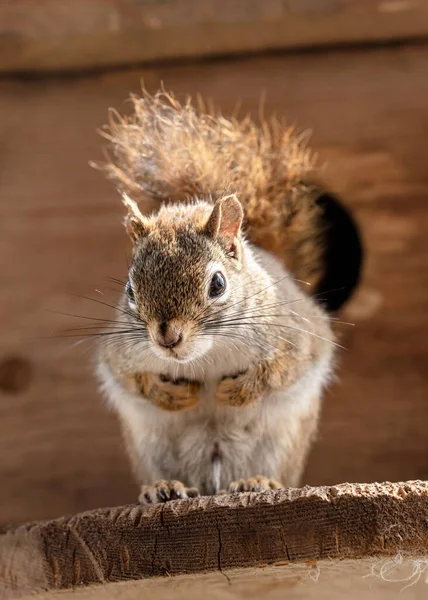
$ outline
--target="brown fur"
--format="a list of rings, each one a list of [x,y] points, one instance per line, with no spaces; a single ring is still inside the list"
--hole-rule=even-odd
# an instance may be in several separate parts
[[[317,192],[310,182],[312,175],[312,159],[303,141],[289,128],[276,119],[262,122],[259,127],[248,117],[241,120],[227,119],[220,114],[208,114],[204,107],[194,108],[189,100],[182,105],[170,94],[160,92],[153,96],[144,91],[142,97],[132,96],[134,111],[131,117],[121,117],[112,112],[109,126],[104,135],[110,141],[113,155],[111,161],[102,166],[109,178],[113,179],[121,190],[137,201],[144,213],[159,209],[160,203],[183,202],[196,198],[214,201],[226,193],[235,193],[244,207],[246,235],[250,240],[279,257],[297,278],[315,284],[320,279],[322,267],[321,227],[315,199]]]
[[[290,355],[289,348],[285,347],[269,360],[264,360],[254,366],[245,373],[232,377],[226,377],[222,379],[217,388],[216,399],[221,405],[238,407],[249,405],[258,400],[265,394],[280,388],[289,387],[299,379],[312,360],[304,356],[294,357]]]
[[[165,376],[161,376],[151,373],[134,373],[124,372],[117,369],[114,361],[110,361],[110,366],[114,371],[117,379],[125,389],[132,393],[141,395],[159,408],[171,412],[175,412],[196,407],[199,399],[200,382],[184,379],[174,380]]]
[[[160,377],[150,373],[136,375],[137,385],[140,389],[142,395],[160,408],[172,412],[178,411],[197,406],[199,400],[198,396],[200,385],[198,382],[186,380],[181,381],[165,380]]]

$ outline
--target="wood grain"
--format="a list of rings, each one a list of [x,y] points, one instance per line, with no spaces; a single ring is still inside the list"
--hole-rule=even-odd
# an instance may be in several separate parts
[[[259,2],[252,0],[141,0],[72,0],[3,0],[0,6],[0,72],[75,70],[134,64],[161,59],[210,56],[267,50],[352,43],[388,41],[424,37],[428,36],[428,1],[423,0],[266,0]]]
[[[393,557],[400,553],[415,560],[427,554],[428,530],[425,516],[428,509],[428,482],[408,482],[399,484],[343,485],[332,487],[281,490],[276,492],[238,494],[171,502],[151,507],[131,506],[100,510],[51,521],[23,526],[0,535],[0,598],[19,597],[33,592],[83,587],[91,584],[161,577],[164,581],[174,575],[220,571],[226,579],[228,569],[249,568],[305,562],[316,575],[319,560],[380,558]]]
[[[311,456],[304,482],[315,485],[351,481],[428,479],[427,439],[428,325],[426,310],[428,295],[428,175],[426,153],[428,126],[428,46],[412,47],[280,56],[171,67],[161,67],[88,77],[0,83],[0,244],[1,318],[0,366],[20,359],[28,368],[29,377],[21,390],[0,390],[0,520],[13,522],[54,517],[89,509],[134,501],[137,491],[131,480],[115,420],[102,405],[92,373],[91,356],[80,347],[72,349],[73,338],[59,340],[39,339],[68,328],[87,324],[83,320],[47,312],[51,310],[104,318],[110,310],[69,293],[110,301],[117,293],[106,277],[126,278],[126,237],[121,227],[122,209],[115,192],[87,162],[101,157],[101,143],[95,130],[105,122],[109,105],[127,111],[125,99],[130,91],[138,91],[141,77],[152,92],[163,82],[180,96],[198,92],[213,98],[227,115],[241,99],[245,110],[258,111],[262,91],[266,91],[265,113],[276,111],[298,125],[313,130],[313,144],[319,155],[322,180],[351,209],[361,228],[366,250],[362,285],[342,316],[356,327],[343,329],[342,343],[348,348],[339,354],[338,382],[333,385],[324,406],[319,441]],[[108,295],[103,298],[94,290],[99,289]]]
[[[156,578],[103,584],[63,591],[64,590],[38,593],[37,600],[111,600],[139,600],[143,597],[155,596],[159,600],[241,600],[285,600],[342,600],[346,598],[350,600],[424,600],[426,596],[426,583],[422,576],[411,576],[415,563],[414,559],[406,558],[402,564],[393,562],[391,559],[327,560],[293,564],[279,563],[273,566],[266,566],[258,568],[234,569],[227,571],[227,579],[224,572]],[[380,575],[381,568],[388,572],[388,578],[384,581]],[[33,596],[27,595],[25,599],[32,600]],[[411,577],[411,586],[407,579]]]

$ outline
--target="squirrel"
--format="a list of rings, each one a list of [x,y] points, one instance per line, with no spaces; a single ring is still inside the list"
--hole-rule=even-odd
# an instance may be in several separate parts
[[[114,153],[101,168],[114,180],[126,207],[125,227],[132,243],[132,258],[126,284],[113,321],[102,337],[98,350],[98,375],[104,395],[118,416],[135,477],[142,490],[138,499],[143,505],[217,493],[267,490],[298,486],[317,427],[323,389],[331,376],[335,342],[328,314],[304,289],[306,281],[315,286],[322,272],[321,226],[316,201],[316,187],[310,183],[313,162],[303,140],[276,118],[257,126],[250,117],[230,120],[187,101],[182,104],[171,94],[162,91],[152,96],[144,90],[141,97],[132,96],[133,114],[125,118],[114,113],[105,134]]]

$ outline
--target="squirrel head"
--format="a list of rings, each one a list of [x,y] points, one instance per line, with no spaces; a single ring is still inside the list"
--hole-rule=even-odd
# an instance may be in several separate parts
[[[220,198],[214,205],[203,201],[190,204],[166,204],[152,217],[143,216],[135,202],[125,195],[123,199],[128,211],[125,226],[133,244],[133,256],[126,290],[130,311],[146,328],[151,350],[160,358],[183,362],[188,362],[206,353],[212,346],[215,333],[216,316],[239,300],[242,293],[245,261],[242,233],[243,209],[235,195]]]

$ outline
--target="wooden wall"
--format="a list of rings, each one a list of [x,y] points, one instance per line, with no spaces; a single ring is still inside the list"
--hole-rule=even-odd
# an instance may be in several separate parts
[[[344,329],[342,343],[349,349],[339,355],[338,380],[326,398],[319,441],[312,454],[304,481],[314,485],[350,481],[396,480],[428,478],[427,438],[428,412],[428,321],[426,310],[428,295],[428,162],[426,149],[428,133],[428,45],[247,58],[182,66],[164,66],[88,76],[0,81],[0,325],[0,522],[18,522],[133,501],[136,494],[123,453],[116,421],[103,408],[92,373],[90,353],[71,347],[72,339],[58,340],[40,339],[81,322],[49,311],[104,317],[108,310],[75,294],[104,299],[94,290],[99,289],[113,299],[115,292],[106,277],[126,277],[126,240],[120,223],[122,210],[115,192],[87,162],[101,157],[101,140],[95,132],[106,120],[109,105],[125,111],[128,92],[138,90],[141,77],[152,92],[163,82],[180,96],[198,92],[213,98],[227,114],[240,99],[244,109],[257,110],[262,92],[266,92],[266,114],[274,110],[313,132],[313,144],[319,155],[322,178],[353,213],[360,226],[367,252],[362,285],[342,316],[354,322],[356,327]]]
[[[262,0],[137,0],[36,0],[3,0],[0,4],[0,72],[27,72],[76,70],[136,64],[152,60],[238,54],[244,52],[256,52],[292,48],[312,48],[318,46],[417,39],[428,37],[428,0]]]

